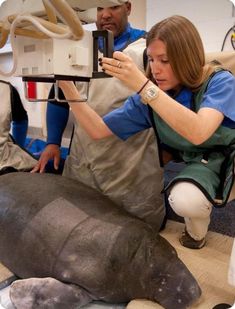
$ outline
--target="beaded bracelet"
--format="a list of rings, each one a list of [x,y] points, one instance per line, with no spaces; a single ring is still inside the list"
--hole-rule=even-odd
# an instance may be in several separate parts
[[[138,94],[140,94],[142,90],[143,90],[150,80],[148,79],[137,93]]]

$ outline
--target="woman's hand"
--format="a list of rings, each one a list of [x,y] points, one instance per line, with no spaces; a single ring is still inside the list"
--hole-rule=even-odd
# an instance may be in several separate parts
[[[138,68],[131,58],[122,52],[117,51],[113,53],[113,58],[105,58],[107,57],[102,58],[102,68],[105,72],[106,73],[121,80],[125,85],[131,89],[136,92],[138,92],[147,80],[147,78]]]

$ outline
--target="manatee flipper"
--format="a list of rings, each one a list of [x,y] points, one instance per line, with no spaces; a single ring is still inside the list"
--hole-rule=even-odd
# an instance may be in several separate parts
[[[89,294],[83,289],[76,285],[63,283],[53,278],[48,277],[46,278],[33,278],[15,281],[11,286],[10,293],[10,298],[16,309],[65,309],[63,308],[77,309],[83,306],[92,301],[92,299]]]

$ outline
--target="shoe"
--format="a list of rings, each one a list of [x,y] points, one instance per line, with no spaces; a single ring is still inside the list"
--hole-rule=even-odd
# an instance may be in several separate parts
[[[192,249],[201,249],[205,244],[206,243],[205,238],[204,238],[200,240],[196,240],[192,238],[189,234],[186,229],[182,232],[182,234],[179,240],[182,246]]]
[[[213,307],[212,309],[227,309],[232,308],[231,305],[225,304],[226,303],[222,303],[220,304],[219,304]]]

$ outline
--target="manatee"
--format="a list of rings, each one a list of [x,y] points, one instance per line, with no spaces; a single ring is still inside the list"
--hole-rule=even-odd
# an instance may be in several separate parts
[[[157,302],[166,309],[186,309],[201,296],[201,290],[197,282],[185,265],[178,257],[175,249],[148,224],[130,215],[100,193],[78,182],[59,175],[22,173],[3,174],[0,179],[0,261],[20,279],[11,284],[10,295],[12,302],[17,309],[77,309],[93,301],[101,301],[107,303],[126,303],[134,299],[146,299]]]

